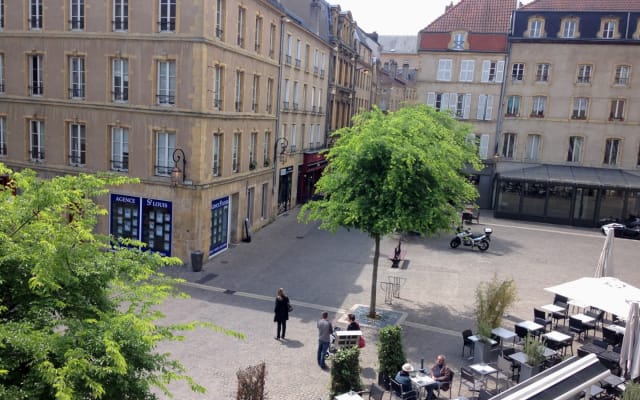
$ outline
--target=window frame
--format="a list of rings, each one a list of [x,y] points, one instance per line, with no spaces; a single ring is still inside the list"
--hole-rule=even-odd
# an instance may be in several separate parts
[[[515,159],[516,149],[517,133],[507,132],[503,134],[501,148],[501,157],[508,159]]]
[[[129,77],[128,70],[128,58],[120,57],[114,57],[112,60],[112,77],[111,81],[112,87],[112,102],[124,103],[128,102]],[[117,82],[119,79],[120,83]]]
[[[155,164],[154,175],[158,176],[169,177],[173,168],[175,165],[172,155],[176,148],[176,134],[174,131],[162,130],[155,131]],[[166,164],[162,164],[165,160]]]
[[[157,71],[156,98],[156,105],[171,107],[176,104],[176,89],[177,67],[176,60],[170,59],[166,59],[162,60],[158,60],[156,65]]]
[[[522,97],[519,95],[508,95],[507,98],[507,104],[505,108],[505,117],[520,117],[520,109],[522,101]]]
[[[224,40],[225,18],[224,11],[225,13],[225,5],[226,7],[225,0],[216,0],[216,10],[215,31],[214,33],[215,37],[221,40]]]
[[[129,19],[128,10],[128,0],[113,0],[112,7],[112,19],[113,17],[112,26],[112,30],[115,32],[128,32],[128,17]]]
[[[221,176],[221,162],[222,154],[220,150],[222,141],[224,136],[219,132],[213,133],[212,144],[212,176],[217,177]]]
[[[533,38],[541,38],[543,37],[544,25],[544,20],[538,17],[534,17],[536,18],[531,18],[529,22],[528,37]]]
[[[535,133],[527,135],[527,145],[525,155],[525,160],[530,161],[540,161],[540,154],[542,135]]]
[[[43,29],[43,0],[29,0],[29,30],[39,30]]]
[[[0,115],[0,156],[6,156],[7,154],[7,129],[6,131],[7,121],[6,123],[7,117],[4,115]]]
[[[536,66],[536,82],[548,82],[549,80],[550,68],[550,63],[538,63]]]
[[[576,78],[576,84],[592,84],[593,68],[593,64],[579,64],[577,69]]]
[[[613,120],[624,121],[624,115],[626,99],[612,99],[611,102],[610,112],[609,119],[611,121]]]
[[[252,97],[252,110],[255,114],[256,113],[258,112],[259,100],[259,91],[260,79],[260,75],[256,74],[253,75]]]
[[[438,62],[437,76],[436,80],[441,81],[451,81],[452,75],[452,67],[453,59],[439,59]]]
[[[532,96],[532,107],[530,116],[536,118],[544,118],[546,109],[547,96]]]
[[[73,55],[68,57],[69,77],[69,99],[78,100],[84,100],[86,97],[86,61],[84,56],[80,55]]]
[[[260,15],[256,15],[255,25],[254,42],[254,50],[256,53],[260,53],[262,45],[262,35],[263,17]]]
[[[29,54],[29,84],[28,88],[30,96],[43,96],[44,92],[43,83],[43,71],[44,55],[39,53],[35,54]]]
[[[29,157],[31,162],[41,163],[45,161],[45,149],[44,145],[45,137],[45,121],[40,119],[29,119]],[[37,127],[36,131],[33,127]]]
[[[475,65],[475,60],[462,60],[460,69],[459,78],[459,82],[473,82]]]
[[[78,122],[72,122],[68,124],[69,128],[69,149],[69,154],[68,154],[70,166],[86,166],[86,124]]]
[[[264,132],[263,145],[263,163],[264,167],[268,167],[270,163],[270,147],[271,149],[270,143],[271,133],[270,131],[266,131]]]
[[[221,64],[217,64],[214,66],[213,89],[213,109],[220,112],[223,108],[223,92],[224,84],[223,86],[224,78],[224,68]]]
[[[605,147],[603,160],[603,164],[607,166],[614,166],[618,165],[618,162],[621,148],[622,140],[619,138],[607,138],[605,141]]]
[[[0,94],[4,94],[5,92],[5,60],[4,53],[0,52]],[[1,3],[4,0],[0,0]]]
[[[72,31],[83,31],[85,27],[85,4],[84,0],[69,0],[69,29]]]
[[[129,172],[129,128],[121,126],[111,126],[110,132],[111,134],[111,170],[121,172]]]
[[[236,45],[241,48],[245,48],[246,24],[246,9],[243,5],[238,6],[237,24],[236,29],[237,27],[237,36]]]
[[[177,20],[176,16],[177,12],[177,0],[158,0],[158,33],[175,33],[177,29]]]
[[[562,20],[561,25],[560,37],[565,38],[576,38],[579,26],[579,19],[571,17],[573,18],[566,18]]]
[[[582,154],[584,146],[584,137],[575,135],[569,137],[569,146],[567,156],[567,162],[574,163],[582,163]]]
[[[236,72],[235,89],[234,100],[235,112],[243,112],[243,106],[244,84],[244,71],[237,69]]]
[[[578,120],[586,120],[588,115],[589,99],[588,97],[574,97],[573,100],[573,105],[572,110],[571,119]]]
[[[233,134],[232,151],[232,173],[240,173],[240,137],[241,133],[237,132]]]
[[[513,82],[523,82],[524,80],[525,68],[525,63],[517,62],[512,63],[511,80]]]
[[[623,86],[628,86],[631,73],[631,66],[626,64],[622,64],[620,65],[616,65],[615,70],[614,81],[614,85]]]

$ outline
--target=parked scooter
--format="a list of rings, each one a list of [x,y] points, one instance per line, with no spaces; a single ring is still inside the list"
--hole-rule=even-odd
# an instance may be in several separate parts
[[[462,244],[465,246],[471,246],[472,248],[476,247],[482,252],[486,251],[489,247],[490,239],[492,232],[492,228],[484,228],[484,233],[480,234],[476,234],[471,232],[470,228],[464,229],[459,225],[456,229],[456,236],[451,240],[450,245],[451,248],[456,248]]]

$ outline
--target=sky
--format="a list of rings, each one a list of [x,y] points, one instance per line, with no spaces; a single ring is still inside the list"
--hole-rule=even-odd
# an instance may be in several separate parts
[[[360,28],[369,33],[376,32],[381,35],[415,35],[445,12],[445,8],[452,0],[327,0],[331,4],[339,4],[342,11],[351,11],[353,17]],[[461,0],[453,0],[455,5]],[[521,1],[525,4],[531,0]]]

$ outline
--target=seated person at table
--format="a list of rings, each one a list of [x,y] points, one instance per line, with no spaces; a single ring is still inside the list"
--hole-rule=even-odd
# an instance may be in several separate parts
[[[399,383],[402,387],[403,392],[408,392],[412,390],[412,383],[410,377],[410,373],[414,371],[413,366],[409,363],[405,363],[395,377],[395,381]],[[397,395],[401,395],[401,393],[396,393]]]
[[[436,360],[436,364],[431,368],[431,377],[435,382],[424,387],[427,393],[426,400],[434,400],[434,390],[439,388],[444,391],[448,391],[451,379],[451,371],[445,362],[445,355],[438,355]]]

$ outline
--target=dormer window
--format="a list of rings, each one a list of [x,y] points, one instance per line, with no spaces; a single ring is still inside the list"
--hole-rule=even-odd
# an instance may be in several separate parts
[[[605,39],[616,39],[620,37],[618,30],[618,20],[614,18],[606,18],[601,20],[601,29],[599,33],[598,32],[598,37]]]
[[[451,42],[449,47],[453,50],[465,50],[466,44],[467,33],[465,32],[454,32],[452,35],[452,42]]]
[[[575,38],[579,36],[579,18],[566,18],[562,20],[560,35],[563,38]]]
[[[544,37],[544,19],[538,17],[534,17],[529,20],[529,28],[525,35],[531,38],[539,38]]]

